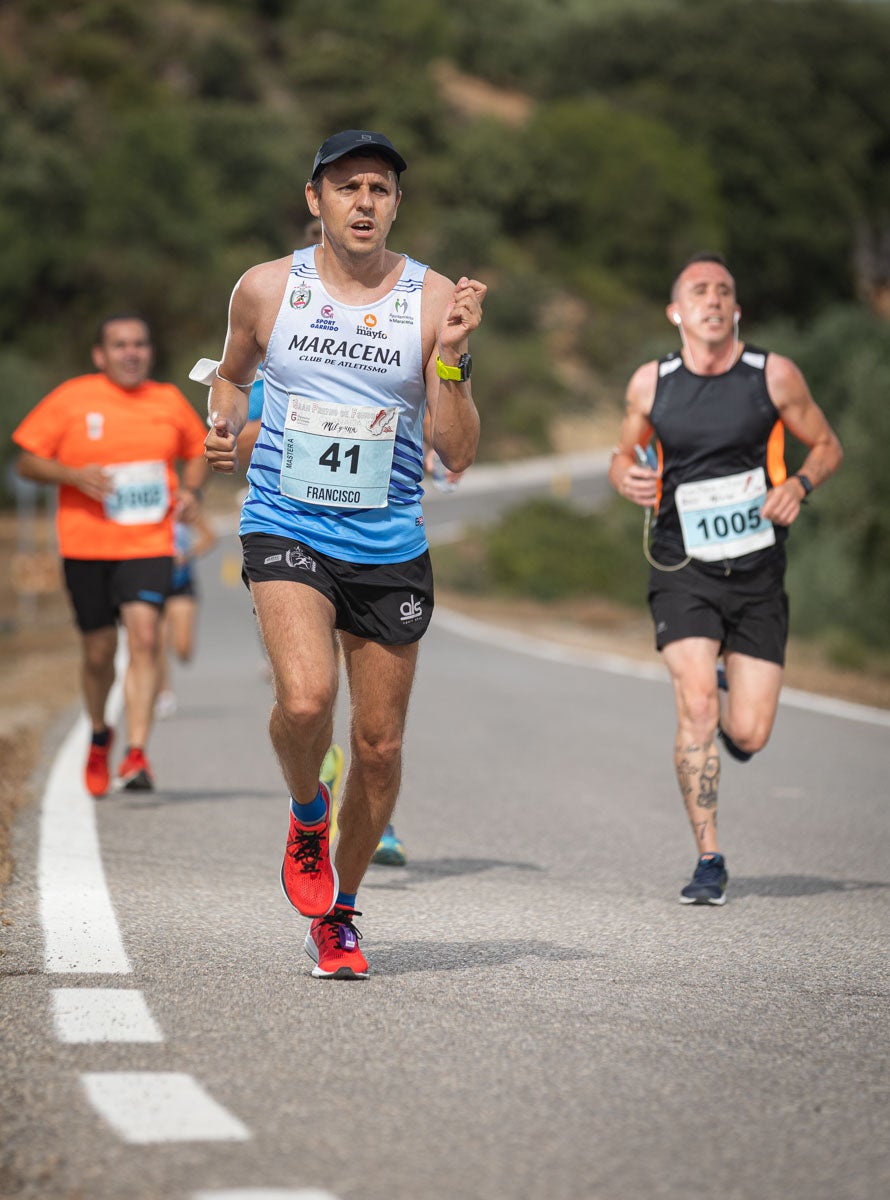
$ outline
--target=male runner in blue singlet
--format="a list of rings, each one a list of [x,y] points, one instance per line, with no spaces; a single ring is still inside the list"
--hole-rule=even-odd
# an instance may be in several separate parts
[[[666,313],[681,335],[682,350],[637,368],[628,386],[625,416],[610,470],[611,484],[627,499],[656,511],[650,562],[649,600],[656,636],[672,678],[678,722],[673,761],[699,855],[692,881],[681,890],[681,903],[723,905],[728,876],[717,838],[717,793],[721,767],[715,737],[735,760],[746,761],[766,744],[772,730],[781,689],[788,624],[788,603],[784,588],[786,537],[804,499],[839,467],[843,450],[794,362],[738,340],[739,309],[732,275],[720,257],[704,254],[690,259],[675,279]],[[799,472],[788,476],[784,456],[785,428],[809,449]],[[658,468],[641,464],[653,431],[657,440]],[[722,652],[721,686],[727,688],[721,713],[717,667]]]
[[[421,507],[424,413],[429,407],[433,446],[449,469],[460,472],[474,461],[480,424],[470,391],[468,337],[480,324],[485,285],[464,276],[455,283],[385,245],[401,200],[400,177],[407,164],[386,136],[371,131],[347,130],[328,137],[317,153],[305,194],[310,212],[322,222],[323,243],[248,270],[233,290],[224,355],[210,393],[206,456],[214,470],[233,472],[256,366],[263,361],[264,410],[247,477],[249,486],[241,517],[244,569],[273,671],[275,694],[269,732],[291,795],[290,828],[281,876],[285,895],[301,913],[313,919],[305,944],[318,977],[365,978],[369,972],[354,923],[357,890],[393,811],[400,783],[403,732],[419,644],[433,611],[433,582]],[[331,739],[338,678],[336,637],[342,646],[350,695],[350,764],[340,811],[336,863],[329,856],[330,796],[318,776]]]
[[[248,410],[247,421],[237,440],[237,453],[241,464],[249,463],[262,423],[264,396],[263,381],[261,375],[253,383],[248,398]],[[332,809],[330,838],[334,839],[337,823],[337,802],[344,765],[343,750],[336,744],[332,744],[323,761],[320,773],[321,781],[326,784],[331,795]],[[391,866],[404,866],[407,862],[406,850],[392,823],[387,823],[371,860],[372,863]],[[319,243],[322,235],[319,225],[318,236]],[[311,221],[309,226],[319,224]]]

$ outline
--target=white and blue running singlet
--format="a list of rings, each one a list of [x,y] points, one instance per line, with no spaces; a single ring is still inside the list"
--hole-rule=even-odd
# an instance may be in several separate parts
[[[249,490],[241,512],[240,533],[264,532],[292,538],[335,558],[358,563],[404,562],[428,549],[422,511],[423,423],[426,402],[421,323],[421,298],[426,266],[406,257],[402,276],[387,295],[371,304],[356,306],[336,301],[325,291],[315,265],[315,246],[295,251],[288,281],[263,364],[263,404],[261,426],[247,474]]]

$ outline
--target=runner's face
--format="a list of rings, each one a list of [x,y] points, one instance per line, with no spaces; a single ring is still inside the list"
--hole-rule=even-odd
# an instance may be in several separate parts
[[[326,168],[319,192],[307,184],[307,199],[311,211],[323,221],[326,240],[342,245],[348,252],[355,254],[369,254],[382,248],[394,220],[401,196],[395,173],[385,159],[347,156]]]
[[[682,329],[687,338],[694,338],[713,347],[733,336],[733,316],[737,309],[734,282],[729,272],[717,263],[702,262],[692,264],[683,272],[677,283],[675,298],[669,308],[669,314],[678,313],[682,319]]]
[[[102,344],[93,348],[93,363],[113,382],[121,387],[129,389],[136,388],[147,379],[152,366],[153,354],[148,328],[140,320],[120,320],[111,322],[105,326]]]

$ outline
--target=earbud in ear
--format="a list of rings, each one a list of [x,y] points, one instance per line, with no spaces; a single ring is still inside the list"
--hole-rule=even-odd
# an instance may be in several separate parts
[[[673,313],[672,318],[673,322],[679,327],[682,323],[682,319],[679,313]]]
[[[739,322],[740,318],[740,314],[737,310],[733,314],[733,324],[737,326]]]

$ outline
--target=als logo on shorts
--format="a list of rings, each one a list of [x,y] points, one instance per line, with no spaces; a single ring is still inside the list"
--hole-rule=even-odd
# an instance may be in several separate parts
[[[412,623],[422,619],[423,615],[422,603],[411,594],[409,599],[400,605],[400,619],[402,623]]]
[[[287,566],[293,569],[301,569],[315,572],[317,568],[317,562],[300,546],[295,546],[286,550],[285,559]]]

